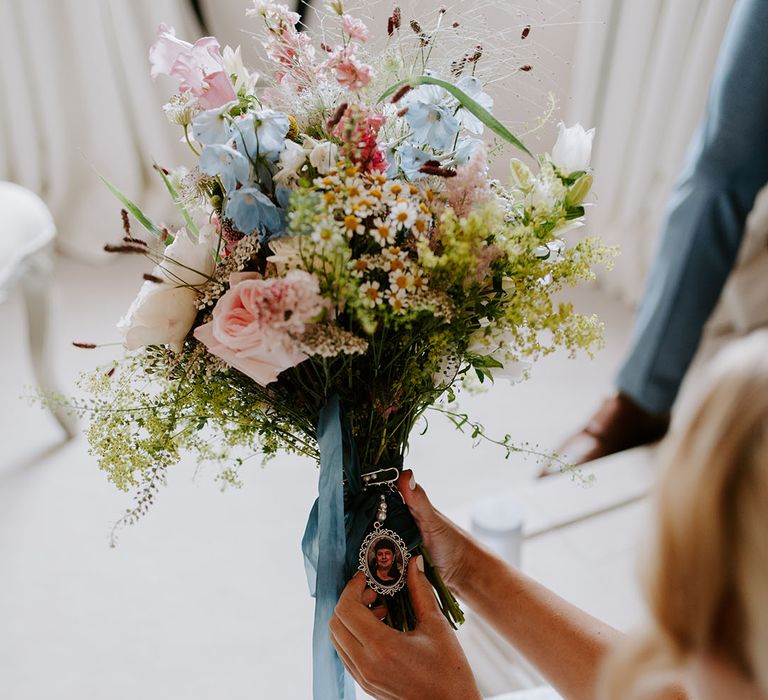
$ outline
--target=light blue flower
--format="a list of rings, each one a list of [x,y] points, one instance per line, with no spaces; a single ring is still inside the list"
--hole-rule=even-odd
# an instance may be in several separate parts
[[[275,194],[278,204],[284,209],[288,209],[290,203],[290,199],[293,193],[292,189],[285,187],[277,187]]]
[[[285,222],[283,212],[264,194],[256,187],[248,187],[230,192],[226,202],[225,215],[233,221],[239,231],[248,234],[258,231],[263,234],[278,234],[284,229]]]
[[[217,108],[204,111],[196,115],[192,121],[192,133],[195,140],[202,145],[224,144],[228,142],[232,136],[232,124],[228,114],[230,110],[237,102],[231,101]]]
[[[425,85],[418,88],[409,95],[408,105],[408,111],[405,116],[414,134],[414,141],[422,144],[426,144],[436,150],[444,151],[451,149],[460,127],[459,122],[454,115],[451,107],[445,100],[445,91],[434,86]]]
[[[461,90],[470,98],[489,111],[493,108],[493,98],[482,90],[482,86],[480,80],[473,76],[464,76],[456,83],[456,87]],[[462,126],[471,132],[478,135],[482,134],[484,126],[480,119],[461,106],[456,115]]]
[[[453,162],[458,165],[467,163],[471,158],[474,153],[483,143],[480,139],[469,137],[463,137],[458,140],[456,148],[454,152]]]
[[[234,129],[235,147],[244,154],[253,162],[260,158],[264,158],[273,162],[277,160],[284,147],[284,141],[290,125],[286,114],[267,109],[248,114],[235,122]]]
[[[233,190],[238,182],[242,184],[248,184],[250,173],[250,163],[241,153],[228,146],[220,144],[205,145],[198,159],[198,166],[203,173],[213,176],[219,176],[222,184],[227,191]]]
[[[411,180],[418,179],[425,176],[418,170],[428,161],[434,159],[434,156],[409,144],[404,144],[398,151],[400,158],[400,167],[407,178]]]

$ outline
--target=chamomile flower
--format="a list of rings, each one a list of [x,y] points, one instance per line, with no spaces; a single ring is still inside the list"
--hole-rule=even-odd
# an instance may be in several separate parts
[[[399,197],[403,195],[405,191],[405,187],[402,182],[395,180],[387,180],[384,186],[385,197],[390,201],[395,201]]]
[[[354,234],[365,234],[365,228],[361,218],[352,214],[345,215],[342,223],[343,229],[348,238],[352,238]]]
[[[411,231],[419,238],[423,237],[427,232],[429,228],[429,222],[427,218],[423,217],[417,217],[411,227]]]
[[[407,306],[407,297],[404,291],[393,292],[392,290],[387,290],[387,303],[392,307],[392,309],[396,314],[401,315],[405,313]]]
[[[369,232],[372,237],[383,247],[393,245],[395,241],[396,229],[386,221],[384,221],[380,218],[376,218],[374,221],[374,227]]]
[[[378,281],[364,282],[359,289],[363,305],[373,308],[383,303],[384,297],[380,289],[380,285]]]
[[[414,223],[416,219],[416,210],[406,201],[398,202],[391,208],[388,218],[388,221],[398,228],[402,228],[409,229]]]
[[[366,257],[362,257],[357,259],[350,261],[349,265],[351,269],[353,275],[357,277],[363,277],[366,272],[371,269],[368,258]]]
[[[365,196],[360,197],[348,200],[345,207],[345,213],[349,214],[353,214],[363,219],[369,217],[373,212],[373,202]]]
[[[335,221],[322,220],[314,228],[311,235],[312,240],[322,246],[330,246],[342,240],[342,235],[338,225]]]
[[[394,293],[409,292],[414,290],[414,279],[412,274],[405,269],[397,269],[390,272],[389,276],[390,290]]]
[[[423,275],[421,271],[417,267],[412,274],[412,287],[415,292],[418,292],[426,289],[428,282],[427,277]]]

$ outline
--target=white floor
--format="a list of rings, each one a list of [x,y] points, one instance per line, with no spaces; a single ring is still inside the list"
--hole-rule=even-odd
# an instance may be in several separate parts
[[[9,700],[167,699],[310,698],[310,637],[313,604],[307,594],[299,548],[305,518],[314,497],[317,473],[312,463],[282,458],[263,468],[254,465],[242,490],[220,493],[207,472],[195,476],[192,464],[179,464],[149,517],[123,532],[116,550],[108,548],[108,531],[129,501],[100,474],[82,436],[65,444],[52,417],[19,397],[33,381],[24,346],[24,320],[19,297],[12,297],[0,307],[0,327],[6,329],[0,376],[0,445],[0,697]],[[575,297],[582,310],[598,313],[606,323],[606,347],[594,361],[553,356],[535,366],[533,379],[513,388],[500,385],[487,394],[466,398],[464,405],[496,435],[509,434],[550,449],[589,414],[606,392],[627,340],[631,314],[590,289]],[[529,540],[523,552],[524,568],[567,597],[622,629],[642,617],[633,580],[636,535],[643,529],[644,507],[641,503]],[[72,340],[107,342],[117,338],[112,326],[139,287],[142,267],[132,260],[100,269],[65,260],[59,262],[53,293],[53,349],[62,387],[71,387],[77,373],[103,361],[118,348],[85,352],[69,345]],[[416,438],[407,461],[439,507],[462,518],[472,500],[501,491],[527,488],[537,465],[521,459],[503,460],[497,450],[472,444],[435,416],[427,436]],[[548,504],[554,514],[590,497],[581,486],[568,483]],[[503,692],[504,679],[483,676],[486,692]],[[647,453],[641,450],[628,458],[633,464],[648,465]]]

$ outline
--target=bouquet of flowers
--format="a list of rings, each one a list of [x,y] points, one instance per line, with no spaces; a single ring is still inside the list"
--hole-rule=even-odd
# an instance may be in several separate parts
[[[145,512],[183,449],[225,464],[220,478],[236,484],[244,450],[271,456],[280,450],[307,455],[320,463],[320,495],[309,520],[303,546],[317,600],[316,665],[337,664],[324,627],[343,584],[360,567],[380,596],[387,623],[405,631],[415,624],[403,578],[409,557],[420,545],[419,534],[394,486],[415,424],[436,402],[462,428],[465,420],[449,407],[461,382],[520,376],[523,364],[558,347],[591,349],[600,339],[601,324],[552,299],[557,290],[593,276],[592,267],[607,260],[607,251],[590,238],[567,245],[564,234],[581,224],[592,179],[588,169],[593,132],[563,127],[551,154],[536,157],[492,115],[493,99],[484,89],[481,46],[440,58],[440,34],[461,32],[441,8],[431,29],[405,19],[396,7],[388,19],[388,45],[379,56],[365,52],[369,29],[335,0],[319,46],[298,25],[299,16],[280,4],[258,0],[248,13],[262,25],[265,53],[275,72],[263,77],[246,70],[238,52],[207,36],[190,45],[163,24],[149,54],[152,77],[165,73],[180,80],[164,111],[180,127],[197,161],[193,169],[156,167],[185,224],[177,228],[160,226],[108,182],[124,205],[124,239],[106,250],[145,256],[156,264],[119,325],[128,354],[109,368],[89,375],[85,385],[93,396],[79,407],[92,415],[88,437],[101,467],[118,488],[136,491],[136,502],[121,521],[132,522]],[[489,177],[484,130],[517,149],[532,166],[513,158],[508,184]],[[460,622],[462,613],[423,549],[429,575],[449,621]],[[327,699],[337,692],[338,672],[321,691],[316,668],[316,694]],[[134,234],[127,211],[149,232]]]

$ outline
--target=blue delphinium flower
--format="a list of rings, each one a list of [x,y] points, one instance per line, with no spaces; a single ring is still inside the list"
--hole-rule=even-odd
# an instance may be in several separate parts
[[[231,139],[233,127],[227,113],[237,102],[233,101],[216,108],[207,110],[196,115],[192,121],[192,133],[195,140],[202,145],[225,144]]]
[[[456,87],[463,91],[470,98],[489,111],[493,108],[493,98],[482,90],[482,86],[480,80],[473,76],[464,76],[456,83]],[[462,106],[458,111],[456,115],[462,126],[471,132],[478,135],[483,133],[484,124],[474,115]]]
[[[292,189],[285,187],[277,187],[276,189],[275,196],[279,205],[284,209],[288,209],[290,203],[290,199],[293,193]]]
[[[434,156],[409,144],[404,144],[398,151],[400,158],[400,167],[407,178],[410,180],[418,179],[425,176],[419,171],[420,167],[430,160],[434,158]]]
[[[451,148],[460,128],[459,122],[453,114],[454,110],[446,98],[447,94],[444,90],[436,86],[424,85],[412,91],[407,96],[407,102],[408,110],[405,116],[414,133],[414,141],[421,144],[426,144],[436,150],[443,151]]]
[[[260,157],[275,162],[284,148],[284,141],[290,126],[287,115],[271,110],[266,109],[251,113],[234,123],[234,135],[235,147],[253,161]]]
[[[479,139],[468,137],[463,137],[458,140],[456,148],[454,152],[453,163],[458,164],[464,164],[468,162],[476,150],[484,143]]]
[[[248,234],[258,231],[264,234],[278,234],[282,232],[285,224],[283,212],[263,193],[257,187],[247,187],[230,192],[227,199],[225,209],[225,215],[233,221],[238,230]]]
[[[219,176],[222,184],[227,191],[233,190],[238,182],[242,184],[248,184],[250,173],[250,163],[241,153],[228,146],[220,144],[205,145],[198,159],[198,166],[203,173],[213,176]]]

